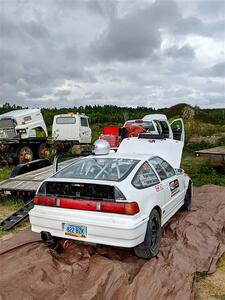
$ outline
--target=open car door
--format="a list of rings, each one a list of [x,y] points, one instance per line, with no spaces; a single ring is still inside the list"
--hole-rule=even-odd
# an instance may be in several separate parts
[[[184,143],[185,139],[185,135],[184,124],[183,119],[179,118],[180,119],[176,119],[170,123],[171,128],[173,133],[173,139],[176,140],[180,141]]]

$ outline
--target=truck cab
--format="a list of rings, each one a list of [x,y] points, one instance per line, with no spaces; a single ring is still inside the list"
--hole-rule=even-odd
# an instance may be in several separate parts
[[[91,130],[89,126],[89,123],[87,115],[76,113],[77,114],[71,113],[68,114],[63,114],[54,116],[53,124],[52,129],[52,136],[53,140],[58,141],[76,141],[80,143],[81,144],[86,144],[91,143]]]
[[[42,115],[40,109],[24,109],[22,110],[18,110],[9,112],[1,115],[0,118],[0,140],[6,140],[23,139],[36,138],[36,130],[39,129],[43,130],[46,137],[48,136],[47,129]]]

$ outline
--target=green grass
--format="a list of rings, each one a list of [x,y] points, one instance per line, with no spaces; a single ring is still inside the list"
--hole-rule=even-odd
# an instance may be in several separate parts
[[[18,209],[19,208],[24,205],[24,201],[20,199],[14,198],[10,196],[11,197],[7,196],[3,196],[5,197],[1,197],[1,203],[0,201],[1,206],[6,206],[10,209],[8,210],[14,211]]]
[[[0,220],[2,220],[17,210],[24,205],[24,201],[22,200],[7,196],[2,196],[0,200]],[[1,229],[0,230],[0,238],[10,233],[11,234],[15,234],[22,228],[21,225],[19,227],[9,231],[5,231]]]
[[[29,221],[26,219],[25,219],[22,224],[21,224],[17,227],[16,227],[13,229],[9,231],[5,231],[1,229],[0,230],[0,238],[8,236],[9,237],[13,236],[14,235],[15,235],[28,226],[29,226]]]
[[[9,178],[12,171],[13,167],[7,167],[9,166],[5,167],[1,167],[0,165],[0,181]]]
[[[15,234],[16,234],[21,230],[17,227],[15,228],[14,229],[10,231],[10,233],[14,235]],[[1,229],[0,230],[0,238],[1,238],[9,233],[9,232],[5,231]]]
[[[215,143],[210,143],[205,141],[190,143],[185,144],[184,148],[186,152],[188,152],[192,153],[196,151],[212,148],[212,147],[225,146],[225,136],[221,136]]]
[[[211,136],[215,134],[224,133],[225,131],[225,125],[217,124],[205,123],[201,121],[192,120],[190,121],[186,121],[185,124],[185,133],[187,137],[191,137],[192,135],[201,136]]]
[[[217,170],[209,165],[209,161],[207,158],[195,157],[191,154],[187,152],[186,151],[183,155],[181,166],[185,171],[187,173],[188,173],[191,178],[193,182],[194,186],[199,186],[207,184],[213,184],[225,186],[225,180],[224,171],[222,170]]]
[[[225,252],[217,264],[217,269],[215,273],[208,275],[204,273],[197,274],[197,278],[196,291],[195,299],[197,300],[216,299],[225,300]]]

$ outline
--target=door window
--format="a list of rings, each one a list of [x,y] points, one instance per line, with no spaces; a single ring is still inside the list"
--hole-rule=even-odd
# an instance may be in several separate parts
[[[171,127],[173,134],[173,138],[176,140],[182,141],[183,131],[183,124],[182,120],[178,119],[176,120],[175,120],[171,123]]]
[[[166,121],[160,121],[161,126],[162,128],[162,132],[165,138],[169,138],[169,129],[168,125]]]
[[[88,122],[87,118],[82,118],[81,116],[81,126],[84,127],[88,127]]]
[[[157,157],[153,157],[155,158],[150,159],[150,163],[152,164],[159,176],[161,180],[164,180],[171,177],[175,175],[175,172],[171,165],[167,162],[161,158]]]
[[[153,186],[154,185],[159,183],[159,180],[157,176],[151,167],[148,162],[145,162],[140,168],[135,175],[132,181],[133,186],[137,188],[138,189],[142,189]]]

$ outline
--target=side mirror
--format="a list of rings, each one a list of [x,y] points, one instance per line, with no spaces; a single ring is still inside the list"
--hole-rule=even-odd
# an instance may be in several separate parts
[[[184,170],[181,168],[177,168],[179,169],[175,169],[176,176],[177,175],[183,175],[184,174]]]

